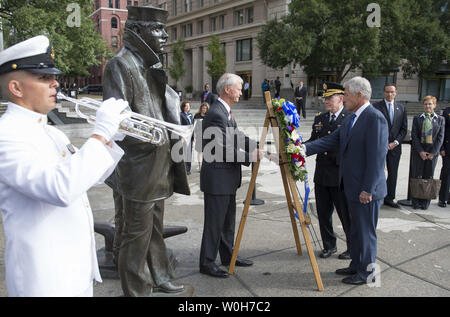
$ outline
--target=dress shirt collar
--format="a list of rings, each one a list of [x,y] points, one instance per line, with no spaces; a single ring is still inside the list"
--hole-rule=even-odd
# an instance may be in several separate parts
[[[370,104],[370,102],[365,103],[363,106],[362,106],[354,113],[356,116],[354,120],[353,126],[355,124],[361,114]]]
[[[218,101],[222,103],[226,109],[229,115],[230,118],[230,114],[231,108],[224,100],[219,97],[218,100]]]
[[[433,111],[431,118],[437,117],[436,113],[434,112]],[[425,113],[423,113],[419,116],[425,118],[426,118],[426,117]]]
[[[395,104],[395,100],[394,100],[391,102],[390,102],[385,99],[384,100],[385,104],[388,109],[389,102],[390,103],[394,106]]]
[[[48,120],[46,114],[37,113],[37,112],[28,109],[11,102],[8,102],[7,111],[7,112],[19,117],[22,120],[28,123],[29,122],[33,122],[38,124],[44,126],[46,125]]]
[[[337,119],[342,111],[344,107],[342,106],[335,114],[334,112],[335,118],[336,119]],[[330,111],[330,119],[331,121],[331,116],[334,114]]]

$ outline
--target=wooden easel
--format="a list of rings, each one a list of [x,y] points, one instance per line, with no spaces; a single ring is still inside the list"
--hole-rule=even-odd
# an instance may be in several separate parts
[[[302,206],[299,199],[299,194],[295,185],[295,182],[288,168],[286,155],[282,149],[280,152],[279,144],[284,144],[278,133],[278,123],[272,107],[270,92],[266,91],[265,96],[267,111],[265,119],[263,132],[259,144],[265,144],[268,131],[269,123],[273,128],[275,138],[278,138],[279,142],[276,142],[276,149],[280,158],[280,167],[286,199],[289,211],[292,227],[298,254],[302,255],[301,245],[295,216],[294,215],[294,208],[298,215],[301,229],[303,235],[317,285],[319,291],[323,291],[323,285],[317,263],[312,246],[309,234],[306,226],[311,223],[309,218],[305,218]],[[250,203],[260,164],[260,159],[255,163],[252,174],[238,231],[228,273],[233,274],[243,232],[249,209]]]

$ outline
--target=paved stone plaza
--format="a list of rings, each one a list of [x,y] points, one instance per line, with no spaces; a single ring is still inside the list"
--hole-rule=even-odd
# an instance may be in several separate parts
[[[404,207],[400,210],[382,206],[377,228],[378,238],[377,262],[381,270],[381,277],[373,287],[345,285],[341,281],[343,277],[333,273],[336,269],[348,266],[349,261],[338,259],[337,255],[345,250],[344,233],[335,212],[334,225],[338,238],[338,252],[326,260],[317,257],[322,247],[319,240],[313,245],[324,286],[324,292],[318,292],[305,244],[301,235],[303,255],[297,254],[280,173],[278,166],[266,160],[261,165],[257,180],[256,198],[265,200],[265,205],[251,206],[239,252],[240,256],[255,261],[252,267],[237,267],[234,275],[226,279],[218,279],[199,273],[198,263],[203,223],[203,195],[199,188],[199,174],[196,161],[193,165],[192,173],[189,177],[192,195],[184,196],[176,194],[166,201],[165,224],[187,226],[187,233],[166,239],[166,243],[174,252],[178,261],[176,282],[191,284],[195,289],[195,296],[220,297],[303,297],[307,296],[318,297],[352,296],[375,297],[450,296],[450,207],[444,208],[437,207],[437,200],[432,201],[429,209],[425,211]],[[112,191],[104,184],[91,189],[88,193],[96,221],[113,222],[114,214]],[[403,153],[400,165],[396,199],[406,199],[410,149],[410,145],[403,145]],[[122,295],[119,279],[104,279],[103,283],[94,286],[94,297],[114,297]],[[253,137],[259,131],[244,121],[263,122],[265,110],[242,110],[236,120]],[[246,194],[251,174],[250,168],[244,168],[242,186],[237,193],[237,213],[236,226],[238,226],[243,208],[243,200]],[[0,242],[0,296],[7,296],[4,271],[4,257],[5,239],[1,225]],[[311,212],[313,238],[320,236],[315,207],[314,189],[311,182]],[[83,133],[70,132],[71,127],[66,125],[65,130],[75,145],[82,144],[90,129],[84,126]],[[306,140],[310,136],[312,120],[316,111],[309,110],[307,120],[302,121],[301,131]],[[312,180],[315,166],[315,156],[307,158],[307,167]],[[97,234],[97,249],[105,247],[103,237]],[[439,176],[442,162],[440,158],[435,173],[435,178]],[[298,183],[298,187],[303,196],[303,184]],[[409,129],[412,120],[410,116]]]

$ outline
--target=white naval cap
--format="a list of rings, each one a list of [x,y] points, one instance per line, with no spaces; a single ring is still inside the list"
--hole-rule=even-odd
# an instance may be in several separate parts
[[[0,52],[0,75],[17,70],[24,70],[35,73],[60,75],[64,73],[54,67],[54,51],[47,37],[42,35],[40,35],[29,39],[14,45]]]

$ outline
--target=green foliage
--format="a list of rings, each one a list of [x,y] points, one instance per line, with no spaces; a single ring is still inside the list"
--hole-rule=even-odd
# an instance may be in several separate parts
[[[173,61],[172,65],[169,66],[169,73],[172,78],[176,81],[175,87],[176,87],[179,80],[181,78],[185,75],[186,71],[185,67],[184,66],[184,53],[185,43],[183,39],[179,39],[178,41],[174,43],[172,47],[173,53]]]
[[[211,54],[211,60],[206,60],[207,71],[209,75],[213,78],[213,81],[219,77],[226,72],[226,60],[225,53],[223,49],[220,44],[220,42],[217,36],[213,35],[211,38],[211,42],[207,45],[208,50]]]
[[[381,7],[380,27],[369,27],[366,20],[372,12],[367,11],[368,4],[374,1],[368,0],[341,1],[338,5],[330,5],[330,1],[320,0],[293,0],[289,6],[289,14],[278,21],[269,21],[258,36],[258,46],[263,62],[272,68],[281,68],[292,62],[301,65],[309,75],[314,76],[326,70],[334,71],[337,75],[337,81],[341,81],[347,73],[358,68],[363,69],[366,75],[376,75],[382,72],[402,65],[406,75],[417,73],[421,75],[435,70],[445,60],[449,59],[449,28],[448,9],[443,11],[442,7],[449,1],[443,0],[413,0],[409,1],[397,0],[380,0],[375,2]],[[404,59],[408,60],[405,64],[401,64]]]
[[[80,25],[71,27],[66,23],[71,12],[66,10],[67,6],[75,1],[69,0],[50,0],[46,1],[20,0],[3,0],[0,10],[0,16],[3,23],[5,47],[38,35],[46,35],[54,47],[56,67],[65,72],[65,77],[89,76],[89,68],[101,64],[103,58],[107,59],[113,56],[100,34],[96,30],[93,21],[89,16],[94,10],[93,0],[82,0],[76,1],[80,7]]]

